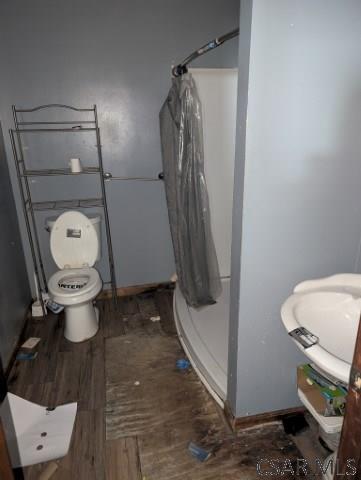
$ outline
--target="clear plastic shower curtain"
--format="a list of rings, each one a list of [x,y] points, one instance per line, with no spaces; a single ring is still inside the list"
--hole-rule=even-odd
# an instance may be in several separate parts
[[[179,285],[188,304],[194,307],[199,307],[215,303],[216,299],[221,294],[221,284],[218,263],[211,228],[209,203],[204,171],[203,139],[201,105],[196,86],[191,74],[187,74],[172,79],[172,86],[160,113],[160,126],[163,166],[167,203]]]

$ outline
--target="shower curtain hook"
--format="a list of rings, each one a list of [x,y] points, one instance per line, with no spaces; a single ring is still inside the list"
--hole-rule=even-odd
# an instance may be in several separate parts
[[[172,74],[174,77],[178,77],[184,74],[188,73],[188,70],[186,65],[179,64],[179,65],[174,66],[172,69]]]

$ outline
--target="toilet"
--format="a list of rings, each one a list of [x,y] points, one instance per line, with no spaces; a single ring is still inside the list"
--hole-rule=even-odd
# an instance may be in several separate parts
[[[65,314],[65,328],[64,335],[70,342],[81,342],[91,338],[97,333],[99,326],[99,310],[93,305],[93,301],[102,289],[102,281],[97,270],[93,267],[96,261],[100,259],[101,246],[100,239],[100,216],[89,218],[79,211],[68,211],[63,213],[55,220],[51,218],[47,220],[47,228],[50,232],[50,248],[53,259],[60,270],[53,274],[48,281],[49,296],[57,303],[64,306]]]

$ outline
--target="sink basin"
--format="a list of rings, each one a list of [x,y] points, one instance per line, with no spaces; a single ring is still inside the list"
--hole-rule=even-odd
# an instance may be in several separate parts
[[[295,287],[294,292],[285,302],[281,309],[281,317],[287,331],[306,356],[323,371],[341,381],[348,384],[361,310],[361,274],[339,274],[324,278],[302,282]]]

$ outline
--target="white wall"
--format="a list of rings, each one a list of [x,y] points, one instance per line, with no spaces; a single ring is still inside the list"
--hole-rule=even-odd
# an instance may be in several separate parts
[[[361,3],[356,0],[305,0],[298,2],[287,0],[241,0],[241,29],[249,31],[248,48],[246,39],[240,38],[240,88],[234,207],[233,268],[230,369],[232,377],[229,385],[231,405],[238,416],[291,407],[298,403],[295,386],[295,367],[302,358],[296,347],[286,335],[280,319],[280,307],[296,283],[304,279],[340,272],[360,271],[361,193]],[[244,169],[244,181],[236,174]],[[249,56],[249,73],[241,65],[247,64]]]

